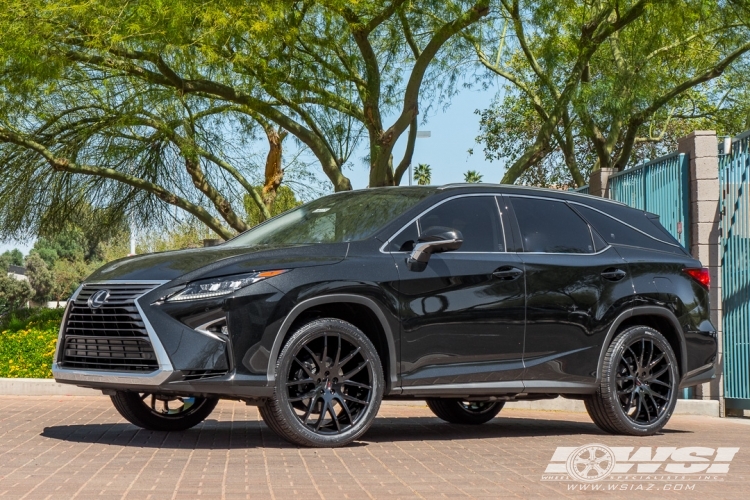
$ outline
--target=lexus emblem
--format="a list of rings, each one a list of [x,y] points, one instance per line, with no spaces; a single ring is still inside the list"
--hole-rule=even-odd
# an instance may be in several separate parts
[[[109,290],[103,289],[97,291],[88,298],[87,303],[90,308],[96,309],[102,306],[106,301],[109,298],[110,294]]]

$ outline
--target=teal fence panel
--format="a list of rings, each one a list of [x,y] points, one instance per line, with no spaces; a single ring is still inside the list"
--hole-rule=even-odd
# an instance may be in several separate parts
[[[659,215],[661,224],[687,249],[689,241],[688,229],[689,225],[689,160],[686,154],[674,153],[612,175],[609,179],[610,198],[640,209]]]
[[[750,187],[750,131],[733,139],[730,153],[719,155],[720,181],[722,297],[724,352],[724,394],[726,399],[750,399],[750,200],[748,191]]]
[[[579,188],[573,190],[576,192],[584,194],[589,194],[589,185],[586,185]]]

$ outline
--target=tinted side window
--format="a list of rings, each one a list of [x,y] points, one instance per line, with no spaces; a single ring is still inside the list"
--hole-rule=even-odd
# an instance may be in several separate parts
[[[400,232],[391,242],[388,249],[392,252],[405,251],[412,251],[419,235],[417,222],[414,222],[405,229]]]
[[[567,205],[563,202],[529,198],[510,197],[520,229],[525,252],[568,253],[594,253],[594,246],[588,224]]]
[[[450,200],[438,206],[419,219],[420,234],[432,227],[446,227],[460,231],[463,236],[463,243],[458,252],[492,252],[505,251],[504,239],[499,218],[499,213],[494,196],[470,196]]]
[[[606,241],[611,244],[617,244],[675,252],[681,252],[680,248],[656,240],[636,230],[605,214],[582,205],[576,205],[576,209],[586,218]]]

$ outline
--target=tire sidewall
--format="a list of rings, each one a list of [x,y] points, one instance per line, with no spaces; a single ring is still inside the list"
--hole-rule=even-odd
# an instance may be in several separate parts
[[[384,382],[382,366],[380,359],[371,341],[358,328],[341,320],[333,319],[320,319],[311,322],[301,328],[289,338],[279,356],[275,373],[275,398],[278,409],[288,426],[303,440],[317,446],[340,446],[355,440],[367,431],[378,412],[384,391]],[[333,435],[323,435],[315,433],[300,421],[288,400],[289,396],[286,384],[289,371],[294,357],[304,345],[325,333],[332,337],[340,333],[342,338],[360,346],[368,361],[367,369],[370,373],[372,384],[370,403],[365,412],[351,428],[342,433]]]
[[[670,344],[659,332],[648,327],[636,327],[625,331],[616,339],[611,348],[611,355],[608,366],[604,366],[609,376],[607,382],[610,399],[609,403],[620,422],[627,427],[632,434],[648,435],[657,432],[666,425],[673,413],[677,402],[680,376],[676,357]],[[667,407],[664,412],[658,420],[648,425],[638,424],[628,417],[622,407],[617,396],[617,387],[616,370],[625,349],[640,339],[646,339],[653,342],[664,352],[668,362],[673,384],[671,391],[671,397]]]

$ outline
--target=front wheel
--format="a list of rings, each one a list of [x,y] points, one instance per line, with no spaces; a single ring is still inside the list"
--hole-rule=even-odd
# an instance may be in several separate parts
[[[492,419],[500,412],[504,405],[504,402],[498,401],[466,401],[461,399],[447,398],[430,398],[426,400],[428,406],[435,415],[446,422],[457,424],[477,425],[485,423]]]
[[[616,337],[606,352],[602,369],[602,379],[597,392],[585,401],[586,408],[594,423],[604,431],[615,434],[636,435],[651,435],[660,431],[670,419],[676,405],[679,382],[679,374],[676,357],[668,341],[657,330],[644,326],[636,326],[625,330]]]
[[[367,431],[377,414],[383,394],[384,384],[382,365],[376,350],[369,338],[352,324],[336,319],[329,318],[315,320],[303,326],[291,336],[280,353],[276,367],[275,393],[259,411],[265,423],[279,436],[295,444],[314,447],[334,447],[343,446],[355,440]]]
[[[159,431],[183,431],[195,426],[208,417],[218,403],[218,398],[167,396],[148,393],[124,392],[117,391],[111,398],[116,409],[126,420],[139,427],[150,430]]]

